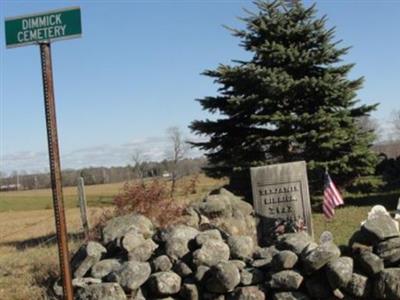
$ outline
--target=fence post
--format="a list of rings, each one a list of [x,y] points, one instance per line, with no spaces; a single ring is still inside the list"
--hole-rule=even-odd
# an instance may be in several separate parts
[[[85,192],[84,181],[83,177],[79,177],[78,180],[78,186],[77,184],[79,202],[80,212],[81,216],[82,224],[84,230],[85,238],[88,239],[89,235],[89,224],[87,212],[87,205]]]

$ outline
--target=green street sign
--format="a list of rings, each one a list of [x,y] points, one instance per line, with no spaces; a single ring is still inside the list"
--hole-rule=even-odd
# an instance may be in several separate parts
[[[5,25],[6,47],[9,48],[22,46],[65,39],[80,37],[82,32],[81,25],[81,12],[79,7],[72,7],[68,8],[29,15],[14,17],[5,19]]]

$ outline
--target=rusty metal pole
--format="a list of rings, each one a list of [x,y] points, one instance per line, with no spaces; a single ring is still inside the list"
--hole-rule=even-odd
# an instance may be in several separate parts
[[[68,247],[66,223],[63,200],[61,176],[60,158],[59,151],[57,131],[54,90],[52,68],[50,43],[40,43],[40,49],[44,97],[46,122],[47,128],[48,144],[50,167],[52,192],[55,220],[61,275],[63,285],[64,299],[67,300],[73,300],[73,293],[71,273],[69,261],[69,254]]]

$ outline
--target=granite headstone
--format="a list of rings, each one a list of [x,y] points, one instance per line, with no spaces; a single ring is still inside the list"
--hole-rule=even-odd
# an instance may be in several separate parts
[[[313,231],[311,209],[309,194],[306,164],[304,161],[295,162],[271,165],[251,168],[251,178],[253,198],[253,202],[256,214],[260,217],[259,234],[260,241],[262,241],[262,236],[268,236],[268,234],[276,222],[280,220],[288,220],[304,222],[308,233],[313,237]]]

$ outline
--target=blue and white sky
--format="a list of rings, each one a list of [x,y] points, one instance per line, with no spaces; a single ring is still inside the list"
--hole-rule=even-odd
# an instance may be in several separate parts
[[[192,120],[210,117],[194,99],[216,94],[218,87],[210,79],[199,74],[204,70],[217,67],[219,63],[230,63],[231,59],[246,59],[250,55],[238,46],[239,40],[231,35],[222,25],[240,28],[244,25],[237,17],[244,16],[243,8],[253,8],[252,1],[190,1],[130,1],[126,0],[108,1],[46,1],[0,0],[0,62],[1,66],[0,123],[0,172],[23,171],[44,171],[48,166],[47,145],[44,113],[39,51],[37,45],[6,50],[4,38],[4,18],[72,6],[80,6],[82,11],[83,37],[78,39],[56,42],[52,44],[52,49],[61,160],[63,168],[104,165],[125,165],[132,162],[132,153],[138,149],[149,159],[164,159],[166,151],[166,129],[171,126],[179,126],[188,137],[192,137],[187,127]],[[327,14],[329,26],[336,26],[336,37],[343,40],[342,46],[353,46],[345,61],[357,63],[350,77],[365,76],[366,81],[359,95],[362,104],[381,103],[374,116],[381,124],[384,134],[388,134],[390,129],[390,114],[395,109],[400,109],[400,57],[400,0],[385,1],[323,0],[316,2],[320,15]],[[306,1],[307,6],[313,2]]]

